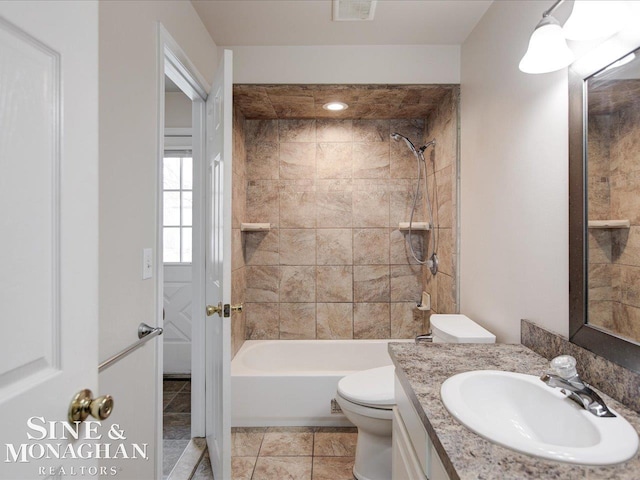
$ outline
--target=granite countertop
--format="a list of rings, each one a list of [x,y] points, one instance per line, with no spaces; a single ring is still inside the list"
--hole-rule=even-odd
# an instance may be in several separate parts
[[[467,371],[487,369],[509,371],[537,375],[548,369],[548,360],[522,345],[498,344],[437,344],[390,343],[389,351],[401,383],[417,411],[449,475],[451,480],[462,480],[579,479],[640,480],[640,453],[624,464],[604,467],[596,467],[568,464],[531,457],[492,443],[467,429],[449,414],[441,401],[440,388],[444,380],[453,375]],[[602,393],[598,392],[609,407],[617,411],[633,425],[636,431],[640,431],[640,418],[638,414]]]

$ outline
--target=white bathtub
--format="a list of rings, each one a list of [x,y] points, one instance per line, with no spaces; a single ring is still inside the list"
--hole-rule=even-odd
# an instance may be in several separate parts
[[[407,340],[253,340],[245,342],[231,363],[232,426],[344,426],[351,425],[344,415],[331,413],[331,399],[335,398],[338,381],[347,374],[366,369],[388,365],[392,363],[388,353],[388,343]]]

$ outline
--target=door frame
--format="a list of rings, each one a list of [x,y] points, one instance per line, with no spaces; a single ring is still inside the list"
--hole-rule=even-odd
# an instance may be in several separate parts
[[[193,192],[193,233],[192,276],[193,296],[192,305],[205,305],[204,284],[204,187],[205,119],[205,103],[210,87],[206,81],[186,54],[161,23],[158,23],[157,84],[158,123],[157,128],[158,145],[156,191],[156,250],[155,254],[156,276],[156,316],[159,325],[163,325],[163,279],[162,258],[163,238],[162,234],[163,214],[163,181],[162,168],[164,153],[165,119],[165,74],[192,100],[192,116]],[[205,335],[204,310],[192,309],[191,437],[205,437],[205,363]],[[157,351],[157,372],[158,392],[162,392],[161,385],[163,377],[163,345],[160,341]],[[158,413],[157,424],[162,425],[162,395],[157,396]],[[158,445],[162,445],[162,429],[158,429]],[[162,471],[162,455],[158,455],[159,471]]]

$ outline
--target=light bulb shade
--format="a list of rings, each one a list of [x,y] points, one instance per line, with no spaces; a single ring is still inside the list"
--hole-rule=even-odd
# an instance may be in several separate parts
[[[615,0],[602,1],[598,0],[576,0],[571,14],[563,28],[566,39],[578,41],[592,40],[606,38],[616,33],[621,30],[630,12],[628,7],[627,2]]]
[[[574,61],[575,57],[573,53],[568,47],[561,27],[556,19],[548,15],[539,22],[530,39],[528,49],[526,53],[520,62],[519,68],[522,72],[533,74],[547,73],[562,69]]]

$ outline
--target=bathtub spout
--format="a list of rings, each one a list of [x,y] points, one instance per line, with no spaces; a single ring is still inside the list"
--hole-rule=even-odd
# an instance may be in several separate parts
[[[432,343],[433,341],[433,337],[432,333],[427,333],[429,334],[421,334],[416,336],[415,338],[415,342],[416,344],[424,342],[428,343]]]

